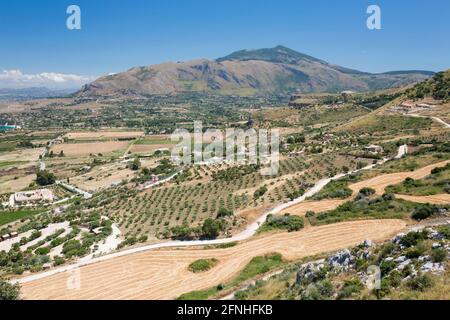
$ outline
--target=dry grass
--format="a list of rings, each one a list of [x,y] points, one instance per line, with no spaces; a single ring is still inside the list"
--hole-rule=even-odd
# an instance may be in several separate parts
[[[124,139],[137,138],[142,136],[145,133],[141,131],[89,131],[85,132],[71,132],[65,135],[67,138],[75,140],[101,140],[120,139]]]
[[[118,258],[90,265],[80,268],[80,288],[71,290],[66,285],[73,273],[61,273],[28,283],[23,284],[22,291],[24,299],[173,299],[186,292],[206,289],[229,280],[245,267],[252,258],[274,252],[282,254],[285,259],[291,260],[353,246],[369,238],[375,241],[381,241],[387,239],[404,228],[406,224],[400,220],[377,220],[348,222],[311,228],[300,232],[275,234],[251,240],[231,248],[206,250],[199,249],[151,251]],[[194,274],[188,271],[189,264],[199,259],[205,259],[214,257],[220,261],[217,267],[203,273]]]
[[[111,153],[117,151],[124,150],[128,146],[129,142],[113,141],[106,142],[84,143],[68,144],[64,144],[56,145],[51,149],[55,154],[59,154],[62,150],[65,155],[69,157],[86,156],[92,154],[104,154]]]

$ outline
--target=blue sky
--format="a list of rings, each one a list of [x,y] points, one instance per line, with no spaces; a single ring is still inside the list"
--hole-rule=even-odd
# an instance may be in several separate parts
[[[46,74],[66,74],[96,76],[126,70],[134,66],[154,64],[170,60],[175,61],[199,58],[216,58],[241,49],[273,47],[279,44],[333,63],[365,71],[378,72],[393,70],[418,69],[437,71],[450,68],[450,1],[446,0],[371,0],[229,0],[225,1],[211,0],[45,0],[35,1],[15,0],[0,2],[0,87],[2,73],[5,80],[5,70],[20,70],[19,77]],[[366,28],[366,10],[369,4],[378,4],[382,11],[382,30],[371,31]],[[70,31],[66,28],[66,9],[71,4],[80,5],[82,13],[82,30]]]

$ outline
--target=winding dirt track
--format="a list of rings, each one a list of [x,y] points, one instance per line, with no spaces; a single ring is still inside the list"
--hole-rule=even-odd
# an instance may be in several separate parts
[[[353,192],[353,198],[363,187],[369,187],[375,190],[377,195],[382,195],[386,187],[390,185],[394,185],[400,183],[409,177],[415,179],[421,179],[429,175],[432,169],[445,166],[450,160],[449,160],[434,164],[409,172],[401,172],[389,174],[385,174],[350,185],[349,187]],[[332,210],[336,208],[340,205],[351,199],[351,197],[343,200],[330,199],[317,201],[306,201],[290,207],[282,211],[280,214],[291,213],[289,214],[303,216],[310,210],[317,213]],[[397,198],[419,203],[442,204],[446,204],[450,203],[450,195],[446,194],[440,194],[442,195],[422,196],[418,196],[396,195]]]
[[[368,238],[374,241],[383,241],[406,227],[406,222],[399,220],[373,220],[369,221],[355,221],[309,228],[295,233],[278,233],[250,240],[231,248],[206,250],[198,249],[166,250],[150,251],[97,263],[80,268],[80,289],[67,289],[75,273],[60,273],[46,278],[23,284],[22,289],[23,298],[30,299],[172,299],[187,291],[205,289],[226,281],[236,275],[253,257],[274,252],[281,253],[285,259],[291,260],[353,246]],[[200,258],[215,258],[219,259],[219,264],[208,272],[195,274],[187,270],[189,264]]]

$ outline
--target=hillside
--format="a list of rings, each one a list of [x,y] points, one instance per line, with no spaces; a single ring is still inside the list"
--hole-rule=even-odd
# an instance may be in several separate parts
[[[269,49],[251,50],[238,51],[216,60],[202,59],[184,62],[169,62],[157,65],[136,67],[124,72],[103,77],[83,87],[78,96],[134,96],[168,94],[174,94],[182,92],[205,92],[246,96],[257,95],[288,95],[292,93],[338,92],[343,90],[364,91],[403,86],[408,84],[422,81],[428,78],[433,73],[424,71],[405,71],[376,74],[366,73],[330,64],[321,60],[281,46]]]
[[[345,125],[335,130],[340,131],[365,132],[380,130],[380,125],[384,126],[389,125],[392,129],[399,125],[405,125],[405,122],[413,126],[418,124],[422,119],[406,119],[407,112],[399,110],[393,112],[392,108],[406,101],[411,101],[417,103],[431,101],[436,107],[426,110],[414,110],[408,111],[426,117],[431,117],[435,116],[447,119],[449,114],[450,86],[450,69],[445,71],[437,73],[432,77],[411,87],[406,88],[400,95],[383,106],[368,114],[360,118],[351,121]]]

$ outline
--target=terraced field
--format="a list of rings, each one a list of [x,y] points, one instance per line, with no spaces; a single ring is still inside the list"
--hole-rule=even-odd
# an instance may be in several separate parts
[[[22,291],[24,299],[174,299],[186,291],[207,289],[232,278],[255,256],[278,252],[286,259],[291,260],[348,247],[355,245],[366,239],[377,241],[385,240],[401,230],[406,226],[405,222],[400,220],[366,221],[348,222],[311,228],[299,232],[275,234],[251,240],[231,248],[206,250],[198,249],[150,251],[114,259],[79,268],[80,285],[78,289],[69,290],[67,284],[74,276],[73,272],[58,274],[31,282],[22,284]],[[208,259],[215,258],[219,261],[215,267],[205,273],[193,273],[188,270],[188,265],[199,259]]]

